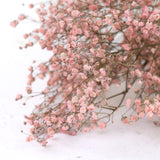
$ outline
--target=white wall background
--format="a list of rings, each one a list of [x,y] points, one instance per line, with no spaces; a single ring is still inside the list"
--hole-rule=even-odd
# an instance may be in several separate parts
[[[61,134],[56,135],[50,142],[48,146],[45,149],[36,143],[29,143],[25,142],[25,135],[20,132],[24,128],[23,123],[23,115],[28,113],[32,110],[32,106],[23,107],[20,103],[14,102],[14,99],[17,93],[24,93],[25,85],[27,78],[27,69],[33,59],[40,60],[47,58],[48,54],[43,52],[36,45],[34,48],[21,51],[17,49],[21,42],[21,38],[24,32],[33,28],[33,24],[29,23],[25,23],[14,29],[9,26],[10,21],[16,18],[19,13],[28,11],[21,4],[24,2],[38,2],[35,0],[15,0],[17,1],[9,0],[2,0],[0,7],[0,59],[0,160],[29,160],[38,159],[40,160],[44,159],[53,160],[51,159],[60,160],[74,160],[78,159],[83,160],[147,160],[153,159],[154,160],[160,160],[160,128],[155,126],[152,122],[146,118],[132,125],[124,125],[118,120],[113,124],[110,125],[105,129],[101,131],[99,130],[86,134],[80,134],[77,136],[73,137]]]

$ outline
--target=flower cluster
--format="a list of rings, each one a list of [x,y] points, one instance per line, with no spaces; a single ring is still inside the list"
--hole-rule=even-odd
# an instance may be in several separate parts
[[[26,91],[32,97],[37,96],[32,89],[32,85],[37,79],[46,80],[46,85],[39,95],[43,96],[43,100],[40,104],[36,105],[34,110],[29,116],[25,116],[26,120],[31,126],[30,134],[27,141],[35,139],[43,145],[46,145],[48,139],[58,132],[74,135],[79,131],[88,132],[98,127],[103,130],[113,117],[113,113],[126,102],[127,111],[122,116],[123,123],[131,123],[147,115],[151,119],[156,115],[160,116],[160,22],[160,2],[152,0],[130,0],[126,1],[122,0],[58,0],[56,4],[51,0],[47,2],[40,3],[38,7],[30,3],[29,8],[35,9],[39,19],[39,28],[34,29],[31,33],[24,34],[24,39],[26,39],[26,44],[19,49],[31,47],[37,43],[44,49],[53,53],[48,61],[39,64],[35,63],[29,67],[30,74],[28,76]],[[122,83],[125,84],[122,92],[106,97],[106,93],[112,85],[120,86]],[[16,27],[20,21],[27,19],[28,15],[20,14],[17,19],[10,23],[12,27]],[[110,99],[120,96],[121,99],[117,106],[110,105]],[[128,91],[133,91],[135,94],[135,100],[126,99]],[[25,98],[21,94],[17,94],[16,100]]]

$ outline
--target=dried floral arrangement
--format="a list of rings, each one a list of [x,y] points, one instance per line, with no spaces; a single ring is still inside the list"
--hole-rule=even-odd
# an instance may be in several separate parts
[[[132,123],[146,116],[151,119],[155,116],[160,116],[160,8],[160,4],[158,0],[67,0],[57,0],[57,2],[50,0],[36,5],[30,3],[28,7],[35,10],[39,18],[39,28],[35,28],[32,32],[23,35],[27,43],[19,49],[31,47],[38,43],[45,51],[53,54],[47,62],[35,63],[29,67],[30,74],[28,76],[26,91],[28,95],[33,98],[39,96],[43,97],[43,101],[35,106],[34,110],[30,115],[25,116],[26,120],[25,124],[27,123],[31,125],[30,134],[27,138],[27,141],[36,140],[45,147],[49,138],[53,137],[56,133],[61,132],[75,136],[78,131],[88,132],[98,127],[102,130],[110,122],[115,112],[124,104],[126,105],[121,119],[123,123]],[[32,90],[32,84],[37,82],[37,78],[46,81],[46,85],[40,93],[36,94]],[[123,82],[124,86],[123,91],[109,96],[105,96],[111,86],[119,87]],[[28,19],[28,15],[20,14],[17,19],[10,23],[11,27],[15,27],[22,21]],[[109,101],[118,96],[122,97],[116,106],[111,105]],[[126,97],[129,91],[133,91],[135,95],[134,101]],[[18,94],[16,100],[24,99],[24,95]]]

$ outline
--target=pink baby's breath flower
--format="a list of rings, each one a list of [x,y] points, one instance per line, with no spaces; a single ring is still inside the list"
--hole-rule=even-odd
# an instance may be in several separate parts
[[[122,118],[122,120],[123,124],[127,124],[129,120],[126,116],[125,118]]]
[[[57,123],[57,119],[54,115],[52,118],[51,116],[51,122],[55,123],[56,121]]]
[[[144,24],[143,22],[139,22],[139,24],[137,24],[141,27],[145,25]]]
[[[46,140],[43,140],[41,143],[42,146],[46,146],[47,142]]]
[[[48,126],[52,125],[51,121],[46,121],[47,126]]]
[[[144,102],[145,105],[149,105],[150,103],[148,99],[147,98]]]
[[[137,70],[136,68],[135,73],[137,77],[142,77],[142,74],[140,70],[138,68]]]
[[[136,20],[134,20],[133,23],[134,26],[137,26],[138,25],[138,21]]]
[[[30,142],[34,140],[34,137],[32,136],[30,136],[25,139],[27,140],[25,141]]]
[[[131,5],[134,7],[137,7],[138,5],[134,0]]]
[[[134,122],[137,120],[137,116],[131,116],[131,121]]]
[[[122,46],[126,51],[130,51],[130,48],[131,50],[130,44],[122,44]]]
[[[148,30],[147,29],[143,29],[142,32],[145,39],[147,39],[149,35]]]
[[[153,117],[153,112],[151,111],[150,110],[147,114],[147,115],[151,120]]]
[[[157,22],[160,18],[160,14],[155,14],[154,17],[154,18]]]
[[[126,106],[129,107],[130,107],[131,103],[131,99],[127,99],[126,102]]]
[[[87,93],[92,93],[93,92],[93,88],[92,87],[88,87],[87,89]]]
[[[93,120],[97,120],[97,114],[93,112],[92,111],[92,116]]]
[[[89,7],[89,11],[90,9],[92,11],[97,9],[97,6],[95,5],[90,5]]]
[[[89,71],[91,68],[91,66],[85,65],[84,66],[84,70]]]
[[[79,17],[80,12],[78,10],[74,10],[71,12],[71,16],[74,17]]]
[[[34,7],[34,5],[33,4],[29,4],[28,6],[30,9]]]
[[[101,67],[100,72],[102,77],[105,77],[106,76],[106,72],[103,67],[102,69]]]
[[[96,97],[96,93],[95,92],[91,92],[90,95],[92,97]]]
[[[79,120],[82,121],[84,119],[84,115],[80,113],[78,115]]]
[[[81,107],[80,109],[80,113],[86,113],[87,109],[86,111],[86,107]]]
[[[138,116],[138,117],[143,118],[145,116],[144,112],[140,112]]]
[[[22,99],[24,97],[20,94],[17,94],[17,95],[15,99],[16,101]]]
[[[103,122],[101,122],[98,124],[100,129],[104,129],[106,126],[107,125]]]
[[[73,0],[63,0],[70,5],[75,1]]]
[[[67,123],[69,123],[69,125],[72,121],[73,117],[73,115],[71,115],[67,117]]]
[[[49,127],[47,130],[49,135],[52,136],[55,134],[55,133],[52,127]]]
[[[97,26],[101,26],[103,24],[102,19],[100,19],[96,21]]]
[[[149,14],[149,7],[148,6],[144,6],[142,9],[142,18],[145,18],[143,19],[148,18]]]
[[[18,17],[19,20],[21,21],[25,19],[27,17],[23,14],[20,14]]]
[[[111,0],[106,0],[106,6],[109,6],[111,2]]]
[[[72,130],[74,131],[72,131],[69,133],[71,136],[75,136],[76,135],[76,131]]]
[[[44,122],[45,120],[46,122],[50,120],[50,118],[51,117],[47,116],[44,118]]]
[[[87,133],[91,130],[87,127],[85,127],[83,130],[84,133]]]
[[[18,24],[19,22],[17,20],[13,20],[15,21],[10,22],[10,25],[15,28]]]
[[[91,127],[92,130],[95,130],[97,127],[97,125],[93,124]]]
[[[95,107],[92,103],[91,105],[88,106],[88,110],[91,111],[93,111]]]
[[[40,121],[36,120],[33,122],[36,129],[37,128],[39,127],[39,122]]]
[[[45,78],[44,74],[40,73],[42,74],[38,74],[37,77],[42,80]]]
[[[135,102],[136,105],[140,106],[141,104],[141,100],[140,99],[136,99]]]
[[[110,17],[106,17],[106,19],[105,19],[107,24],[110,25],[112,24],[112,21]]]

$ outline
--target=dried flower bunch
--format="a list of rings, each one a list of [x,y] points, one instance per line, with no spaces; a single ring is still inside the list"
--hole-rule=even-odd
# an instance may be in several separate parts
[[[36,140],[45,147],[48,139],[58,132],[74,135],[79,131],[88,132],[96,127],[105,128],[107,123],[113,118],[113,114],[125,103],[127,110],[126,114],[121,115],[123,123],[131,123],[147,115],[151,119],[156,115],[160,116],[160,8],[160,4],[158,0],[82,0],[58,0],[56,4],[53,0],[38,4],[38,6],[30,3],[29,7],[36,10],[39,20],[39,28],[34,29],[31,33],[23,35],[27,43],[19,49],[31,47],[38,42],[41,48],[53,53],[51,57],[47,62],[43,62],[39,64],[35,63],[29,69],[30,73],[28,77],[28,81],[26,91],[33,99],[36,96],[32,90],[32,85],[37,79],[46,80],[46,85],[39,95],[43,97],[43,101],[35,106],[34,110],[29,116],[25,116],[26,120],[31,126],[30,134],[27,138],[27,141]],[[119,86],[124,83],[124,91],[105,97],[111,85]],[[16,27],[20,21],[27,19],[28,15],[20,14],[17,20],[10,22],[11,26]],[[117,106],[110,105],[109,101],[118,96],[122,97]],[[134,100],[126,98],[128,91],[132,91],[136,94]],[[23,99],[22,95],[18,94],[15,100]]]

